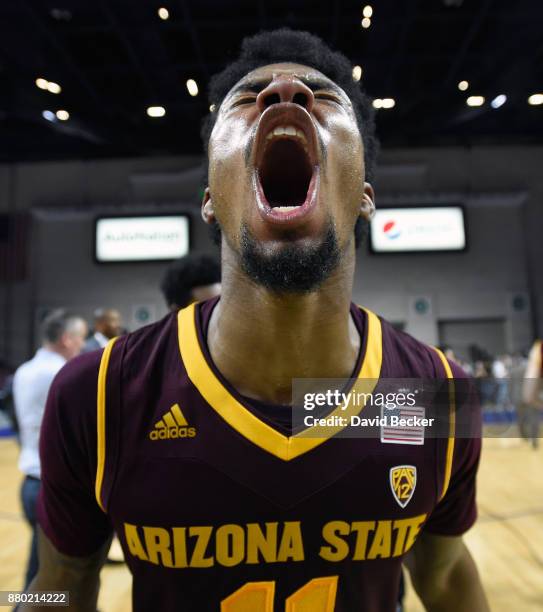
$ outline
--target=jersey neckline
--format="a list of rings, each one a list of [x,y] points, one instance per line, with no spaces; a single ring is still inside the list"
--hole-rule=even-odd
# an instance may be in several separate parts
[[[290,461],[318,447],[344,429],[342,426],[315,426],[289,436],[281,433],[247,409],[243,404],[219,377],[210,363],[206,348],[202,346],[202,336],[199,332],[198,315],[198,304],[192,304],[179,311],[177,317],[179,350],[186,372],[192,383],[212,409],[231,427],[250,442],[283,461]],[[371,394],[379,378],[382,364],[382,333],[380,319],[372,312],[363,308],[366,318],[366,335],[365,348],[357,370],[351,375],[355,381],[352,388],[360,393]],[[340,404],[328,415],[348,417],[359,414],[365,406],[349,406],[345,411]]]

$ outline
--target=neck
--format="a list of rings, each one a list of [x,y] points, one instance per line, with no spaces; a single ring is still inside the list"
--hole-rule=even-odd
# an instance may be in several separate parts
[[[213,312],[208,331],[208,344],[213,361],[226,379],[243,395],[272,403],[290,404],[292,378],[347,378],[351,376],[357,360],[360,347],[360,337],[350,314],[350,305],[354,267],[354,250],[350,250],[342,264],[318,290],[312,293],[295,295],[275,294],[251,281],[240,269],[236,255],[223,251],[223,275],[221,300]]]

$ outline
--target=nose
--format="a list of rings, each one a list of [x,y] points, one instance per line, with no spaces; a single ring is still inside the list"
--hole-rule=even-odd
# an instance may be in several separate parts
[[[257,107],[261,113],[268,107],[274,104],[287,102],[298,104],[303,107],[310,113],[314,103],[314,93],[301,81],[297,77],[289,75],[280,75],[273,78],[269,85],[258,94],[256,101]]]

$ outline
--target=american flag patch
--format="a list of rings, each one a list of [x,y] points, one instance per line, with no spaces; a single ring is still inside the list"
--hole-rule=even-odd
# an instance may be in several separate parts
[[[411,419],[416,416],[421,419],[425,419],[425,407],[411,406],[396,407],[388,410],[385,406],[381,406],[381,417],[386,419],[386,425],[381,426],[381,443],[420,445],[424,444],[425,425],[410,425],[393,424],[395,419],[391,417],[397,417],[400,419]]]

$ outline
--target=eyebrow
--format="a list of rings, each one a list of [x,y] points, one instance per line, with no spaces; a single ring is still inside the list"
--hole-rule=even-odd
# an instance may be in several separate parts
[[[342,90],[332,81],[326,78],[315,76],[297,76],[297,78],[305,84],[312,92],[324,89],[331,89],[338,93],[342,93]],[[258,94],[271,83],[271,78],[259,78],[257,79],[250,79],[240,83],[233,88],[229,93],[229,97],[234,95],[242,91],[249,91]]]

